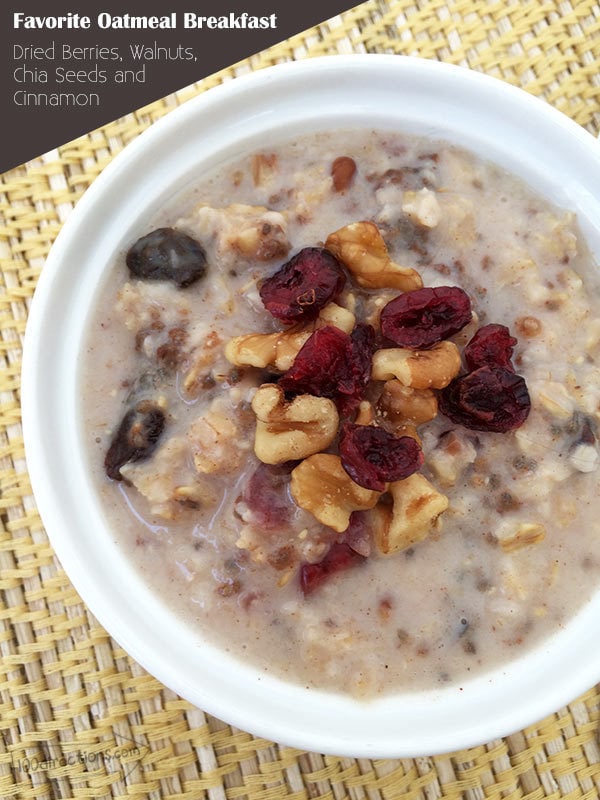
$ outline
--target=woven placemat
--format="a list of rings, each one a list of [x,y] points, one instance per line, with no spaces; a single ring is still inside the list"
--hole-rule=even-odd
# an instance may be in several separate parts
[[[441,0],[370,0],[340,16],[1,176],[0,233],[2,288],[0,295],[0,526],[0,796],[32,798],[180,798],[324,798],[362,800],[437,800],[574,798],[596,799],[600,794],[600,685],[538,724],[503,739],[444,756],[378,761],[329,757],[288,749],[239,731],[191,706],[153,679],[124,653],[88,612],[55,559],[35,508],[26,470],[20,421],[19,380],[22,340],[30,300],[43,262],[60,228],[80,196],[113,156],[150,124],[184,100],[234,76],[282,61],[333,53],[390,52],[438,59],[484,71],[539,95],[597,136],[600,126],[600,7],[593,0],[445,2]]]

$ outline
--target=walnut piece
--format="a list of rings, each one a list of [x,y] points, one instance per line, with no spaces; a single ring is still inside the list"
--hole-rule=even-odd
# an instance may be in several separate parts
[[[191,363],[185,374],[183,381],[183,386],[184,392],[188,395],[194,394],[198,389],[202,376],[206,376],[211,370],[221,355],[221,347],[222,341],[220,337],[216,332],[211,330],[204,338],[201,345],[194,350],[190,357]]]
[[[360,486],[353,481],[343,468],[338,455],[319,453],[305,459],[291,472],[291,493],[298,506],[309,512],[320,522],[338,532],[346,531],[350,521],[350,516],[354,511],[370,509],[377,503],[380,493]]]
[[[290,248],[282,226],[265,220],[257,224],[251,224],[241,229],[231,241],[233,246],[242,256],[260,261],[267,261],[285,256]]]
[[[417,426],[435,418],[438,411],[438,403],[435,393],[430,389],[418,389],[402,384],[398,379],[393,379],[386,382],[378,402],[378,408],[384,417],[393,423],[400,423],[406,421],[412,422]]]
[[[317,319],[306,326],[296,326],[284,331],[250,334],[235,337],[228,342],[225,348],[225,355],[228,361],[237,366],[251,366],[261,368],[269,367],[284,372],[289,369],[300,349],[316,328],[332,325],[349,334],[352,330],[356,321],[353,313],[342,307],[331,303],[322,309]]]
[[[266,333],[247,334],[230,339],[225,348],[225,356],[229,362],[237,366],[249,366],[261,368],[272,367],[282,372],[286,371],[290,367],[299,351],[312,332],[304,328],[295,328],[291,330]]]
[[[329,446],[335,437],[339,423],[339,417],[334,402],[327,398],[315,397],[311,395],[299,395],[287,404],[282,388],[274,384],[263,384],[257,391],[252,401],[252,407],[257,419],[254,448],[257,456],[262,462],[269,464],[278,464],[293,460],[298,460],[319,452]]]
[[[389,491],[393,501],[392,505],[380,504],[373,510],[374,536],[376,545],[382,554],[391,554],[405,549],[425,539],[433,529],[439,517],[448,507],[448,498],[442,494],[420,473],[416,473],[407,478],[390,484]]]
[[[460,354],[455,344],[448,341],[443,341],[426,350],[412,350],[404,348],[389,348],[376,351],[372,361],[372,379],[386,381],[396,378],[404,385],[416,389],[443,389],[458,374],[461,364]]]
[[[403,194],[402,210],[412,221],[424,227],[433,228],[437,226],[441,218],[441,210],[435,193],[426,188],[416,191],[408,191]]]
[[[330,234],[324,246],[346,265],[360,286],[371,289],[382,288],[394,288],[407,291],[423,287],[423,283],[419,273],[411,267],[403,267],[393,262],[388,253],[386,244],[377,226],[371,221],[362,221],[347,225]]]
[[[540,523],[529,523],[525,522],[516,524],[512,523],[507,523],[494,533],[499,542],[504,552],[513,552],[524,547],[540,542],[545,538],[546,531],[544,526]]]

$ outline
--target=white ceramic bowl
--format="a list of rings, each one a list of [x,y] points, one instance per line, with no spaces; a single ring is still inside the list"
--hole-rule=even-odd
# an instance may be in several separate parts
[[[283,65],[234,80],[183,105],[138,138],[100,175],[76,207],[54,245],[37,287],[27,330],[23,374],[23,413],[28,464],[39,509],[57,554],[84,601],[115,639],[153,675],[195,705],[244,730],[307,750],[350,756],[383,757],[429,755],[473,745],[518,730],[560,707],[600,680],[600,593],[555,637],[500,670],[439,690],[392,696],[367,702],[290,685],[231,658],[188,629],[153,595],[115,544],[86,471],[78,402],[78,364],[88,316],[100,278],[141,220],[152,217],[165,200],[208,168],[246,148],[313,130],[356,126],[390,128],[435,136],[463,145],[519,174],[537,190],[577,212],[592,251],[600,261],[600,146],[587,132],[543,102],[501,82],[467,70],[429,61],[393,56],[336,56]]]

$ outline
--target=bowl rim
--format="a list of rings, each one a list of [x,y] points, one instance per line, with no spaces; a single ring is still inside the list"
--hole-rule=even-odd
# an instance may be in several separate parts
[[[91,289],[92,278],[73,289],[67,267],[88,233],[97,208],[106,210],[117,189],[126,186],[136,165],[145,163],[154,150],[163,153],[170,137],[194,127],[211,125],[208,117],[231,122],[231,106],[259,109],[268,116],[264,103],[304,87],[307,94],[330,91],[351,77],[363,89],[384,76],[393,76],[407,93],[409,80],[422,91],[436,91],[436,85],[458,86],[466,96],[504,102],[514,116],[525,114],[550,135],[549,153],[562,142],[570,143],[580,172],[589,161],[591,173],[600,175],[600,147],[592,135],[544,101],[488,75],[446,63],[399,55],[354,54],[322,56],[268,67],[234,79],[189,100],[153,124],[117,155],[91,184],[59,232],[36,287],[26,327],[22,367],[22,416],[27,463],[36,503],[54,549],[75,588],[100,623],[131,656],[161,682],[203,710],[253,734],[307,750],[352,757],[414,757],[452,751],[482,743],[523,728],[557,709],[594,684],[600,676],[600,665],[572,654],[572,648],[590,644],[600,631],[588,603],[577,616],[577,622],[514,662],[456,687],[364,702],[293,686],[228,657],[205,641],[195,640],[196,650],[189,658],[195,668],[203,667],[202,686],[192,676],[190,665],[180,672],[171,657],[183,653],[172,645],[175,638],[190,634],[173,620],[120,560],[114,543],[106,542],[106,552],[116,560],[106,575],[104,588],[96,583],[99,569],[108,569],[86,554],[69,517],[72,509],[81,523],[85,510],[97,513],[90,490],[73,489],[61,474],[68,463],[82,468],[73,421],[77,412],[75,391],[66,399],[47,381],[53,369],[66,376],[79,342],[63,342],[59,330],[77,335],[82,319],[74,320],[74,301]],[[123,623],[122,612],[126,592],[118,581],[128,579],[145,603],[146,613],[128,608],[129,620]],[[555,670],[571,676],[540,694],[538,687],[550,656]],[[588,185],[582,179],[572,188],[565,180],[559,188],[569,197]],[[167,630],[153,622],[152,641],[148,643],[148,610]],[[95,237],[100,250],[112,247],[99,232]],[[584,191],[581,207],[597,208]],[[512,704],[505,701],[498,690],[512,691]],[[488,684],[493,682],[497,697],[490,703]],[[111,223],[122,237],[128,228]],[[482,719],[482,708],[495,719]],[[524,679],[521,663],[530,671]],[[59,318],[58,329],[48,326]],[[295,711],[293,724],[286,718]]]

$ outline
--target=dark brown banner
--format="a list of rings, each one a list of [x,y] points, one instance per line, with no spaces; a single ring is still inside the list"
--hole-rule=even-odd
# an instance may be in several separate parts
[[[352,7],[346,0],[304,0],[300,3],[283,0],[238,0],[230,5],[222,0],[167,0],[163,3],[134,0],[87,0],[86,4],[51,0],[29,0],[8,5],[0,14],[0,34],[5,60],[0,77],[2,97],[3,145],[0,166],[1,173],[72,139],[264,49]]]

